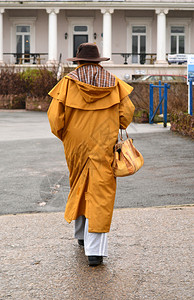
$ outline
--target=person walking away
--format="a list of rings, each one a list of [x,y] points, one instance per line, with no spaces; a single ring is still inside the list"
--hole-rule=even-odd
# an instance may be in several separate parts
[[[132,120],[134,111],[134,106],[128,96],[131,92],[133,88],[106,70],[99,63],[110,59],[100,56],[97,45],[92,43],[84,43],[79,46],[77,52],[76,57],[67,59],[78,63],[78,67],[63,78],[49,93],[53,99],[48,110],[48,117],[50,124],[52,133],[62,140],[66,159],[69,171],[70,192],[68,198],[65,210],[65,218],[68,223],[75,219],[75,236],[78,240],[79,245],[84,246],[85,254],[88,258],[89,266],[97,266],[103,262],[103,257],[108,256],[107,239],[107,234],[110,229],[114,204],[116,188],[116,179],[113,174],[112,165],[114,156],[113,149],[118,137],[119,128],[126,129]]]

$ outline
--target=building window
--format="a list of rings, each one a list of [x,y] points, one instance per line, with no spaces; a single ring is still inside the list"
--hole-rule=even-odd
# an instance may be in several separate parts
[[[171,26],[171,54],[184,53],[185,53],[185,27],[183,26]]]
[[[23,58],[25,63],[30,63],[30,39],[30,26],[20,25],[22,26],[18,25],[16,27],[16,53],[18,54],[17,57],[18,60],[22,58]]]
[[[131,54],[129,58],[128,63],[135,63],[142,64],[146,63],[146,54],[151,52],[151,47],[152,25],[152,18],[147,17],[141,18],[136,18],[126,17],[127,27],[127,37],[126,42],[127,40],[127,52]]]
[[[167,49],[167,53],[175,54],[184,53],[190,53],[191,51],[191,46],[192,36],[191,27],[192,19],[190,18],[168,18],[167,16],[167,38],[166,43]]]
[[[86,26],[74,26],[74,32],[87,32],[88,31],[88,27]]]
[[[146,44],[146,26],[132,26],[132,63],[139,63],[144,64],[145,62]]]
[[[14,18],[9,18],[12,24],[11,27],[11,32],[10,36],[11,40],[11,47],[10,52],[14,53],[18,53],[16,60],[19,63],[22,59],[22,63],[27,63],[30,61],[29,57],[30,57],[29,53],[35,53],[35,26],[36,18],[34,17],[24,17],[26,18],[20,17],[16,17]],[[14,56],[11,60],[12,63],[15,63],[15,58]]]

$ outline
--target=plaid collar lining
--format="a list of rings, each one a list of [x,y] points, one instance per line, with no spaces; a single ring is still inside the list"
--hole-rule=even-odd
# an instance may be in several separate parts
[[[111,87],[115,85],[115,77],[110,73],[102,68],[101,66],[93,64],[86,64],[80,66],[70,73],[67,75],[70,77],[74,80],[78,80],[87,84],[98,87]]]

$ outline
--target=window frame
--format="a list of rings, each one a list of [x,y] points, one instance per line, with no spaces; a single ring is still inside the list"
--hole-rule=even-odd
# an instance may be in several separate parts
[[[143,18],[143,21],[141,17],[134,18],[126,17],[127,27],[127,37],[126,41],[127,43],[126,48],[128,53],[132,53],[132,37],[133,33],[132,30],[133,26],[145,26],[146,28],[146,35],[145,33],[146,39],[146,53],[150,53],[151,51],[151,42],[152,30],[152,26],[153,18],[147,17]],[[132,57],[130,57],[131,61],[130,63],[132,63]],[[140,63],[141,62],[138,62],[138,66]],[[133,64],[135,64],[134,62]]]
[[[20,31],[22,32],[17,31],[18,24],[17,26],[16,24],[16,49],[17,47],[17,36],[22,36],[22,46],[22,52],[25,52],[25,49],[24,50],[23,48],[25,48],[25,37],[27,35],[29,35],[30,39],[29,37],[30,45],[30,50],[31,48],[31,28],[30,28],[29,32],[24,32]],[[30,25],[22,25],[24,26],[20,26],[23,27],[30,27]],[[16,50],[17,52],[17,49]]]
[[[181,27],[182,25],[185,29],[184,35],[185,39],[185,54],[190,53],[191,47],[191,28],[191,23],[192,19],[190,18],[167,18],[167,23],[166,46],[166,51],[167,53],[171,53],[171,35],[172,37],[171,31],[171,27],[174,26]]]
[[[31,37],[30,46],[30,51],[31,53],[35,52],[36,47],[35,46],[35,27],[36,17],[27,17],[29,18],[23,17],[16,17],[14,18],[9,18],[9,19],[11,22],[11,33],[10,37],[11,39],[10,43],[11,47],[11,53],[16,53],[16,27],[19,26],[30,26],[30,39]],[[11,57],[11,63],[15,63],[15,58],[13,57]]]

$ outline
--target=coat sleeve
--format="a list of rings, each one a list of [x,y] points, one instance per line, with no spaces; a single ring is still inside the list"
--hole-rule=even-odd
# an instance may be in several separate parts
[[[135,108],[132,102],[129,97],[129,94],[132,92],[133,88],[133,87],[119,79],[118,78],[118,83],[120,95],[120,97],[119,114],[120,128],[122,129],[126,129],[128,125],[132,122],[133,116],[135,109]]]
[[[68,79],[65,77],[59,81],[56,86],[54,86],[52,90],[48,93],[53,99],[51,103],[47,113],[52,133],[62,140],[63,133],[65,128],[65,102],[68,84]]]
[[[65,107],[63,103],[58,100],[54,98],[53,99],[47,113],[51,129],[51,132],[58,137],[58,138],[62,140],[63,130],[64,132],[65,120]]]
[[[135,110],[135,106],[134,106],[129,97],[130,96],[127,96],[120,102],[119,113],[120,129],[126,129],[128,125],[132,122],[133,116]]]

